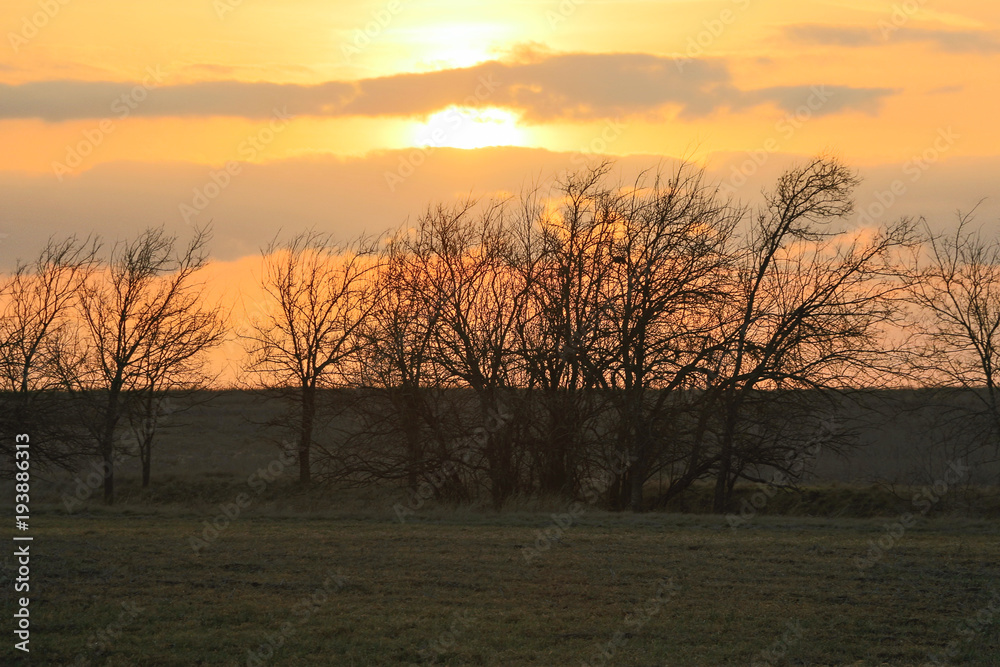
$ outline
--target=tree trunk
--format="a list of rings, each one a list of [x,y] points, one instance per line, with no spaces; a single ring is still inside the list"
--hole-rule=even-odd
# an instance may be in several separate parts
[[[630,456],[629,479],[628,487],[622,490],[628,494],[627,505],[632,512],[643,512],[644,489],[649,463],[648,439],[643,410],[644,395],[634,378],[627,376],[623,399],[623,414],[625,418],[623,429],[623,439]]]
[[[145,489],[149,487],[150,481],[151,459],[151,452],[147,449],[145,447],[141,457],[142,471],[142,488]]]
[[[734,447],[736,436],[737,424],[744,394],[740,390],[730,389],[725,396],[727,402],[726,411],[726,419],[721,442],[719,470],[716,481],[713,505],[713,512],[719,514],[725,514],[729,509],[732,485],[732,474]]]
[[[104,428],[99,446],[100,453],[102,457],[104,481],[104,501],[106,505],[113,505],[115,500],[114,493],[114,441],[117,419],[119,391],[117,387],[113,385],[109,391],[107,409],[104,422]]]
[[[103,468],[104,480],[104,501],[106,505],[113,505],[115,500],[114,491],[114,464],[112,447],[102,447]]]
[[[548,439],[541,444],[541,450],[538,454],[541,461],[541,468],[539,476],[539,489],[544,494],[565,494],[572,495],[575,491],[575,485],[571,483],[571,476],[569,470],[569,457],[573,447],[574,434],[572,421],[575,417],[575,411],[571,403],[572,397],[562,397],[554,392],[547,397],[548,407]]]
[[[722,514],[726,512],[728,508],[729,493],[728,492],[729,486],[728,481],[731,469],[731,454],[724,452],[720,461],[720,468],[717,476],[714,494],[713,508],[713,512],[717,514]]]
[[[155,387],[151,385],[145,399],[145,414],[140,423],[139,440],[139,448],[142,470],[142,488],[148,488],[150,483],[152,448],[156,434],[157,421],[159,416],[160,403],[156,398]]]
[[[314,422],[316,407],[316,388],[305,384],[302,388],[302,409],[300,431],[300,440],[298,449],[299,467],[299,484],[308,485],[311,481],[311,473],[310,452],[313,435]]]
[[[643,498],[645,475],[643,470],[640,470],[645,466],[641,464],[632,469],[630,496],[629,503],[631,511],[635,513],[640,513],[644,511],[643,502]]]
[[[719,469],[716,480],[713,505],[713,513],[722,514],[728,512],[732,485],[730,481],[732,473],[733,445],[735,437],[735,416],[731,412],[722,439],[721,445]]]
[[[403,389],[403,421],[402,426],[406,442],[408,463],[407,468],[407,485],[410,490],[416,491],[419,484],[419,467],[421,466],[423,457],[420,439],[420,421],[417,392],[417,388],[407,387]]]

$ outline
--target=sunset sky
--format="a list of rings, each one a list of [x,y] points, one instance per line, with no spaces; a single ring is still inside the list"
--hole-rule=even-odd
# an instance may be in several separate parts
[[[254,253],[278,231],[314,227],[350,236],[395,227],[434,201],[465,195],[513,192],[583,165],[597,153],[618,158],[622,177],[681,157],[699,162],[738,197],[751,202],[772,176],[796,159],[826,150],[839,155],[866,178],[857,198],[861,225],[900,215],[925,215],[936,225],[983,201],[976,220],[988,229],[1000,229],[1000,129],[1000,4],[983,0],[881,2],[877,1],[705,0],[460,2],[456,1],[184,0],[144,3],[109,0],[5,0],[0,12],[4,40],[0,60],[0,261],[8,268],[16,257],[31,255],[48,235],[96,231],[110,240],[157,223],[183,234],[187,225],[213,221],[215,257],[229,262]]]

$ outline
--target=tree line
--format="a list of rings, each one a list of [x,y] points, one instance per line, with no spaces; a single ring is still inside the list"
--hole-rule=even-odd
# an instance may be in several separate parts
[[[198,230],[187,244],[155,227],[107,249],[95,238],[56,239],[4,280],[0,336],[5,432],[31,430],[46,465],[70,467],[89,455],[103,462],[105,502],[114,502],[114,463],[120,454],[140,456],[144,485],[149,485],[151,453],[164,397],[183,397],[213,381],[205,372],[205,355],[232,333],[244,343],[241,383],[287,406],[275,425],[297,454],[300,481],[361,485],[391,480],[459,502],[486,497],[498,508],[515,496],[546,494],[580,497],[596,478],[613,480],[603,493],[610,508],[640,510],[669,501],[699,482],[713,485],[715,511],[729,511],[735,483],[797,478],[804,452],[821,434],[830,449],[848,445],[830,418],[853,390],[895,386],[958,386],[976,398],[977,446],[995,451],[1000,420],[995,384],[1000,326],[1000,243],[971,231],[971,216],[962,217],[952,235],[932,235],[921,221],[903,217],[870,230],[850,227],[857,175],[837,159],[821,156],[785,171],[753,207],[725,196],[703,171],[687,164],[625,184],[612,181],[610,162],[567,176],[554,193],[534,190],[512,198],[433,205],[413,223],[383,236],[345,241],[312,230],[263,248],[259,281],[263,297],[247,320],[231,328],[223,306],[208,302],[199,271],[207,264],[208,230]],[[653,478],[663,481],[652,499],[646,493]]]

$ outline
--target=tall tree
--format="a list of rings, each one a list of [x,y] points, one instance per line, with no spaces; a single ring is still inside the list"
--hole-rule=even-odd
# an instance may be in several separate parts
[[[720,197],[717,189],[705,182],[703,172],[684,164],[666,179],[658,176],[649,188],[641,180],[614,200],[615,231],[610,251],[614,270],[607,299],[615,316],[608,322],[612,331],[610,377],[617,407],[621,445],[629,461],[621,484],[622,504],[641,512],[644,485],[663,462],[663,447],[673,438],[665,436],[672,420],[668,408],[673,407],[673,391],[686,385],[711,351],[705,341],[712,328],[711,314],[729,297],[725,289],[725,277],[731,270],[730,244],[734,230],[743,217],[743,210]]]
[[[853,209],[853,190],[859,179],[837,159],[821,157],[783,173],[756,216],[739,251],[733,289],[717,336],[725,342],[725,357],[715,381],[714,408],[721,417],[714,506],[716,512],[727,511],[733,485],[748,465],[772,463],[775,458],[769,451],[740,450],[740,434],[748,406],[753,399],[781,397],[779,392],[764,394],[758,391],[797,388],[835,390],[878,381],[880,371],[890,372],[892,364],[885,343],[886,326],[900,314],[899,251],[915,242],[912,222],[904,218],[875,230],[846,231],[842,225]]]
[[[430,210],[419,221],[408,251],[418,261],[412,267],[426,291],[421,297],[436,314],[431,348],[435,364],[442,369],[448,381],[471,389],[478,403],[477,424],[493,423],[506,409],[505,400],[518,369],[515,347],[515,329],[527,297],[527,288],[512,269],[508,212],[505,202],[495,201],[478,208],[475,202],[465,202],[452,208],[440,207]],[[491,432],[478,453],[494,505],[499,507],[517,490],[518,467],[511,435],[512,424],[507,423]]]
[[[614,224],[611,203],[615,197],[603,183],[612,166],[604,161],[556,183],[555,193],[531,192],[522,199],[522,213],[515,225],[518,257],[515,264],[528,291],[528,302],[517,325],[518,353],[525,370],[524,382],[530,394],[530,415],[537,433],[531,452],[539,490],[544,493],[576,495],[590,465],[587,447],[594,439],[589,431],[599,420],[604,406],[596,391],[607,386],[608,324],[616,316],[607,302],[607,284],[612,272],[610,253]],[[551,212],[539,196],[546,198],[554,194],[560,206]]]
[[[413,254],[409,228],[404,227],[392,234],[383,250],[378,273],[378,299],[362,332],[364,342],[360,352],[362,360],[357,367],[359,385],[367,389],[358,395],[355,412],[365,426],[357,435],[358,449],[347,475],[361,474],[383,478],[406,478],[409,489],[416,491],[418,484],[447,465],[454,453],[447,443],[458,436],[447,424],[450,399],[446,372],[435,360],[433,345],[442,305],[441,296],[435,301],[429,300],[432,289],[425,281],[429,278],[421,268],[427,258]],[[375,444],[377,439],[403,444],[402,456],[396,456]]]

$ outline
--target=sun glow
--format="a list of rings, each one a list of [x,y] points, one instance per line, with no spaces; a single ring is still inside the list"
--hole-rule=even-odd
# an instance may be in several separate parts
[[[518,116],[510,111],[493,107],[482,109],[453,106],[429,116],[428,121],[417,128],[414,137],[414,145],[429,147],[449,147],[465,149],[473,149],[491,146],[524,146],[526,139],[524,133],[517,125]]]

